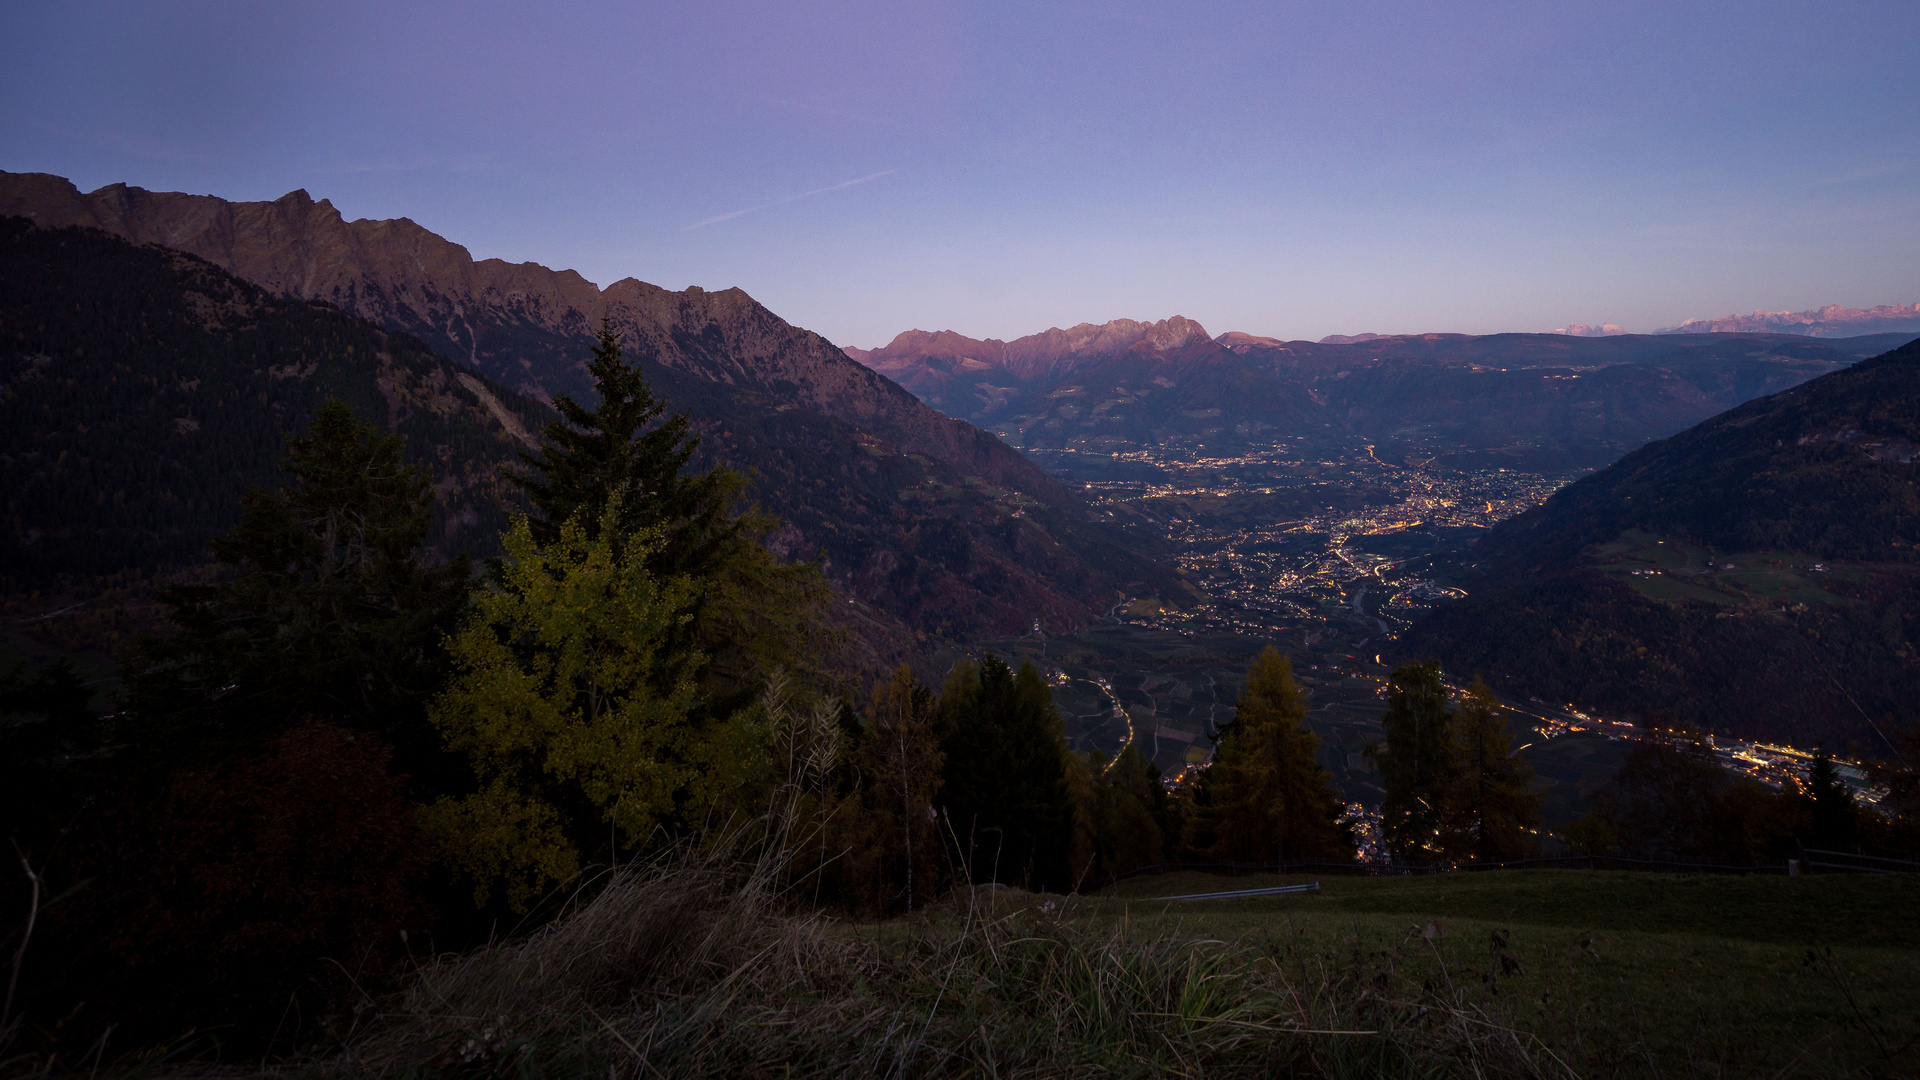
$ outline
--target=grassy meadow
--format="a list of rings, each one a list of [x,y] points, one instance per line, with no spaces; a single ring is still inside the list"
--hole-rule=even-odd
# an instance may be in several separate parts
[[[1175,927],[1180,934],[1246,942],[1302,985],[1339,969],[1371,970],[1411,993],[1452,993],[1527,1033],[1579,1075],[1914,1075],[1920,1062],[1920,881],[1910,875],[1702,876],[1572,870],[1525,870],[1418,877],[1321,879],[1320,893],[1211,901],[1157,902],[1154,897],[1302,882],[1273,876],[1227,879],[1192,872],[1126,882],[1080,912],[1080,919],[1118,921],[1132,932]]]
[[[621,871],[563,918],[527,938],[423,963],[401,998],[369,1004],[331,1055],[290,1072],[324,1076],[909,1077],[1895,1077],[1920,1073],[1920,881],[1909,876],[1709,877],[1582,871],[1518,871],[1417,878],[1327,878],[1318,894],[1170,903],[1166,895],[1297,882],[1181,873],[1132,880],[1100,896],[1043,896],[993,886],[960,891],[926,911],[874,924],[837,920],[787,906],[794,889],[779,865],[735,872],[692,860]]]

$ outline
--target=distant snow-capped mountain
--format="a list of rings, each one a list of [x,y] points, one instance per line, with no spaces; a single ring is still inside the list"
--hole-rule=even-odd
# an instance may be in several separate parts
[[[1784,333],[1820,337],[1844,337],[1910,331],[1920,332],[1920,302],[1909,305],[1884,305],[1866,309],[1854,309],[1835,304],[1801,312],[1770,312],[1758,310],[1749,315],[1734,315],[1712,319],[1691,319],[1675,327],[1654,331],[1659,334],[1738,333]]]

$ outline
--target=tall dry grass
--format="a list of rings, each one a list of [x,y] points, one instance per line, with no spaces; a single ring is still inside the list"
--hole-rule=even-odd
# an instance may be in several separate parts
[[[1290,981],[1272,958],[1251,947],[1074,916],[1071,900],[1046,900],[1007,890],[965,889],[915,920],[863,927],[840,923],[794,904],[787,855],[805,824],[794,819],[800,791],[830,763],[831,712],[796,715],[776,693],[767,705],[789,750],[787,783],[755,837],[620,869],[572,911],[530,936],[424,965],[403,994],[319,1070],[333,1074],[641,1077],[990,1076],[1409,1076],[1555,1077],[1572,1075],[1543,1048],[1443,985],[1409,986],[1363,958],[1308,982]]]
[[[1386,970],[1358,962],[1308,983],[1289,981],[1272,959],[1249,947],[1161,932],[1135,936],[1123,925],[1081,921],[1022,895],[962,896],[914,923],[860,929],[782,909],[778,896],[704,862],[683,860],[622,872],[579,910],[531,937],[427,965],[397,1007],[382,1014],[327,1070],[378,1076],[438,1074],[694,1077],[724,1076],[1381,1075],[1564,1076],[1570,1073],[1526,1036],[1440,986],[1403,987]]]

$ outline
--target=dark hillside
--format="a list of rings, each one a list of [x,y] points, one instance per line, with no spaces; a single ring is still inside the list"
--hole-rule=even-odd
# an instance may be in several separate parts
[[[888,661],[931,655],[932,639],[973,639],[1026,631],[1037,618],[1056,630],[1083,623],[1107,610],[1122,591],[1149,592],[1178,607],[1192,596],[1150,542],[1139,543],[1095,521],[1079,497],[992,434],[934,411],[819,336],[787,323],[738,288],[667,290],[628,277],[601,288],[570,271],[482,258],[406,219],[346,221],[334,206],[298,190],[272,202],[246,202],[112,185],[84,195],[59,176],[0,172],[0,213],[19,214],[44,227],[83,225],[192,253],[277,296],[328,303],[386,329],[416,336],[442,356],[537,398],[592,392],[586,366],[595,327],[608,318],[669,409],[687,411],[704,439],[701,464],[727,463],[753,479],[748,496],[792,525],[774,540],[783,555],[807,560],[825,552],[828,576],[855,604],[839,606]]]
[[[1631,527],[1730,551],[1781,550],[1834,559],[1914,562],[1920,537],[1920,492],[1916,491],[1920,451],[1920,341],[1902,348],[1782,392],[1741,405],[1670,438],[1649,445],[1564,489],[1540,507],[1500,525],[1480,544],[1484,557],[1537,570],[1562,565],[1588,545],[1609,541]]]
[[[192,255],[128,242],[88,228],[36,229],[20,218],[0,218],[0,488],[5,490],[6,518],[0,537],[0,576],[8,589],[46,588],[61,576],[159,570],[203,562],[208,542],[238,520],[241,494],[251,486],[277,487],[283,431],[302,428],[322,401],[333,395],[406,438],[409,458],[430,464],[438,481],[434,547],[442,553],[491,545],[508,512],[497,473],[547,411],[543,406],[467,372],[407,335],[388,332],[323,304],[275,297]]]
[[[1651,716],[1661,715],[1735,734],[1885,751],[1874,724],[1889,716],[1911,723],[1920,694],[1920,435],[1920,346],[1919,342],[1777,394],[1747,403],[1673,437],[1652,444],[1553,495],[1543,506],[1502,523],[1468,553],[1461,580],[1472,595],[1423,619],[1404,644],[1411,651],[1438,656],[1458,672],[1482,671],[1512,692]]]

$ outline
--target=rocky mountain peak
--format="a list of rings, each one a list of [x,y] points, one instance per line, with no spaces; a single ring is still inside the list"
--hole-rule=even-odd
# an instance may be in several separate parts
[[[275,294],[328,302],[355,316],[416,336],[437,353],[531,395],[592,394],[585,365],[600,318],[609,318],[670,408],[687,410],[703,435],[702,452],[752,474],[754,498],[788,522],[782,552],[806,559],[824,551],[829,578],[873,607],[869,640],[928,641],[927,635],[1006,633],[1043,621],[1063,626],[1101,611],[1115,590],[1142,581],[1184,596],[1177,578],[1106,534],[1067,489],[991,434],[939,413],[821,337],[786,322],[739,289],[671,291],[630,277],[601,288],[574,271],[485,259],[407,219],[347,221],[330,203],[298,190],[271,202],[242,202],[114,185],[83,194],[61,177],[0,172],[0,216],[24,217],[44,228],[81,226],[190,253]],[[930,335],[952,349],[965,344],[957,335]],[[920,499],[900,498],[902,489],[932,494]]]

